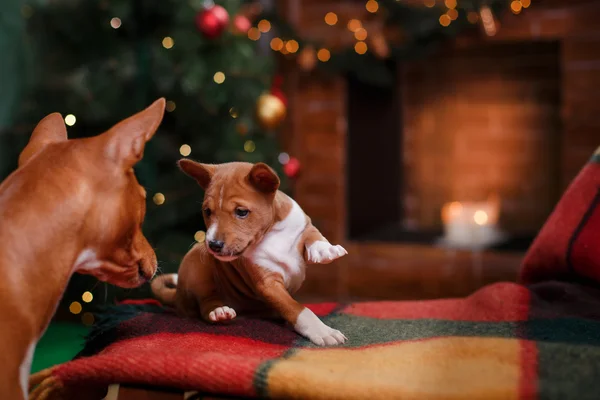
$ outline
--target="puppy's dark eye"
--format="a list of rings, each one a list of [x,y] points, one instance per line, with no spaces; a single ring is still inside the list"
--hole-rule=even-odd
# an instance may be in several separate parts
[[[248,215],[249,214],[249,210],[245,209],[237,208],[236,207],[235,214],[238,218],[246,218]]]
[[[212,212],[211,211],[209,208],[205,208],[204,211],[204,213],[207,218],[210,217]]]

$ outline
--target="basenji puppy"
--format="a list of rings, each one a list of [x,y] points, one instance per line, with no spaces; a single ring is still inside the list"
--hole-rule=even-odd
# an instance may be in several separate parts
[[[183,259],[178,274],[161,275],[152,282],[153,293],[165,304],[175,306],[178,314],[189,317],[200,317],[209,322],[231,321],[239,313],[247,315],[260,315],[263,310],[271,309],[293,326],[298,333],[320,346],[345,343],[346,338],[341,332],[326,325],[310,310],[293,299],[292,294],[298,290],[303,282],[307,263],[328,263],[348,253],[342,246],[330,244],[312,224],[310,219],[295,201],[279,190],[280,181],[276,173],[266,164],[232,163],[213,165],[202,164],[184,158],[178,163],[183,172],[194,178],[205,191],[203,213],[207,229],[205,241],[194,246]]]
[[[159,99],[145,110],[121,122],[99,136],[69,141],[61,114],[55,113],[44,118],[34,130],[29,142],[20,155],[18,168],[0,185],[0,338],[0,399],[27,399],[30,368],[35,346],[49,323],[73,273],[91,274],[100,280],[128,288],[136,287],[152,278],[157,268],[156,255],[141,230],[145,214],[146,193],[136,179],[133,167],[142,157],[145,144],[155,133],[163,117],[165,100]]]

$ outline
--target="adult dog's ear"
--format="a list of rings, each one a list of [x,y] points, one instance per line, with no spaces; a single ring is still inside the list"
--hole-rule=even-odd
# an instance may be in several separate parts
[[[201,188],[205,190],[208,187],[216,169],[216,165],[199,163],[195,161],[188,159],[182,159],[178,161],[179,168],[186,174],[195,179]]]
[[[157,130],[163,118],[166,102],[164,98],[160,98],[144,110],[120,122],[103,134],[107,136],[107,141],[105,150],[107,157],[122,165],[124,169],[129,169],[142,159],[145,145],[153,136]]]
[[[18,162],[18,166],[21,167],[48,145],[54,143],[62,142],[68,140],[67,135],[66,126],[60,113],[51,113],[40,121],[34,130],[27,145],[21,153]]]

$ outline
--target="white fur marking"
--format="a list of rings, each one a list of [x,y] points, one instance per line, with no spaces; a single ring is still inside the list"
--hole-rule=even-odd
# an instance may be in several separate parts
[[[215,220],[209,228],[206,233],[206,241],[207,243],[213,240],[215,240],[215,236],[217,229],[217,220]]]
[[[305,270],[303,256],[298,248],[299,243],[306,226],[306,216],[298,204],[291,199],[292,203],[292,207],[288,215],[282,221],[277,222],[254,249],[245,253],[244,256],[250,259],[254,264],[271,271],[279,273],[283,277],[286,289],[292,293],[299,289],[305,277]]]
[[[19,368],[20,382],[23,394],[28,399],[29,387],[29,377],[31,373],[31,366],[33,358],[34,352],[37,342],[35,341],[30,344],[28,348],[24,359]]]
[[[307,257],[310,262],[317,263],[326,264],[331,262],[347,254],[347,252],[342,246],[338,245],[332,245],[325,241],[317,241],[308,246],[307,247]]]
[[[329,345],[334,345],[343,344],[347,339],[341,332],[326,325],[308,308],[304,308],[298,316],[294,328],[298,333],[307,338],[313,343],[320,346]]]
[[[225,185],[221,186],[219,198],[219,209],[223,209],[222,208],[224,193],[224,186]]]
[[[215,322],[230,320],[235,318],[237,314],[234,309],[227,306],[221,306],[223,307],[218,307],[209,313],[209,320]]]
[[[75,262],[74,269],[75,271],[82,270],[89,271],[97,268],[101,266],[101,262],[97,257],[96,251],[89,249],[84,249],[78,256]]]

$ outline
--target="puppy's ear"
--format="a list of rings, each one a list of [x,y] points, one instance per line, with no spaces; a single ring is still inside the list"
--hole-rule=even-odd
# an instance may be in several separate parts
[[[264,193],[273,193],[277,191],[280,184],[280,180],[274,170],[267,165],[263,163],[256,163],[252,168],[248,176],[248,178],[251,184],[260,191]]]
[[[164,98],[160,98],[144,110],[120,122],[114,126],[108,131],[101,136],[107,137],[106,150],[106,155],[111,159],[120,164],[126,169],[132,168],[138,162],[142,159],[146,142],[150,140],[157,130],[163,118],[166,103]]]
[[[19,156],[18,165],[19,167],[23,165],[46,146],[49,144],[54,143],[62,142],[67,140],[67,131],[61,114],[57,113],[52,113],[41,120],[36,127],[33,132],[29,142]]]
[[[201,188],[205,190],[208,187],[216,169],[216,165],[206,164],[202,164],[189,159],[180,159],[178,163],[179,168],[186,174],[196,180]]]

